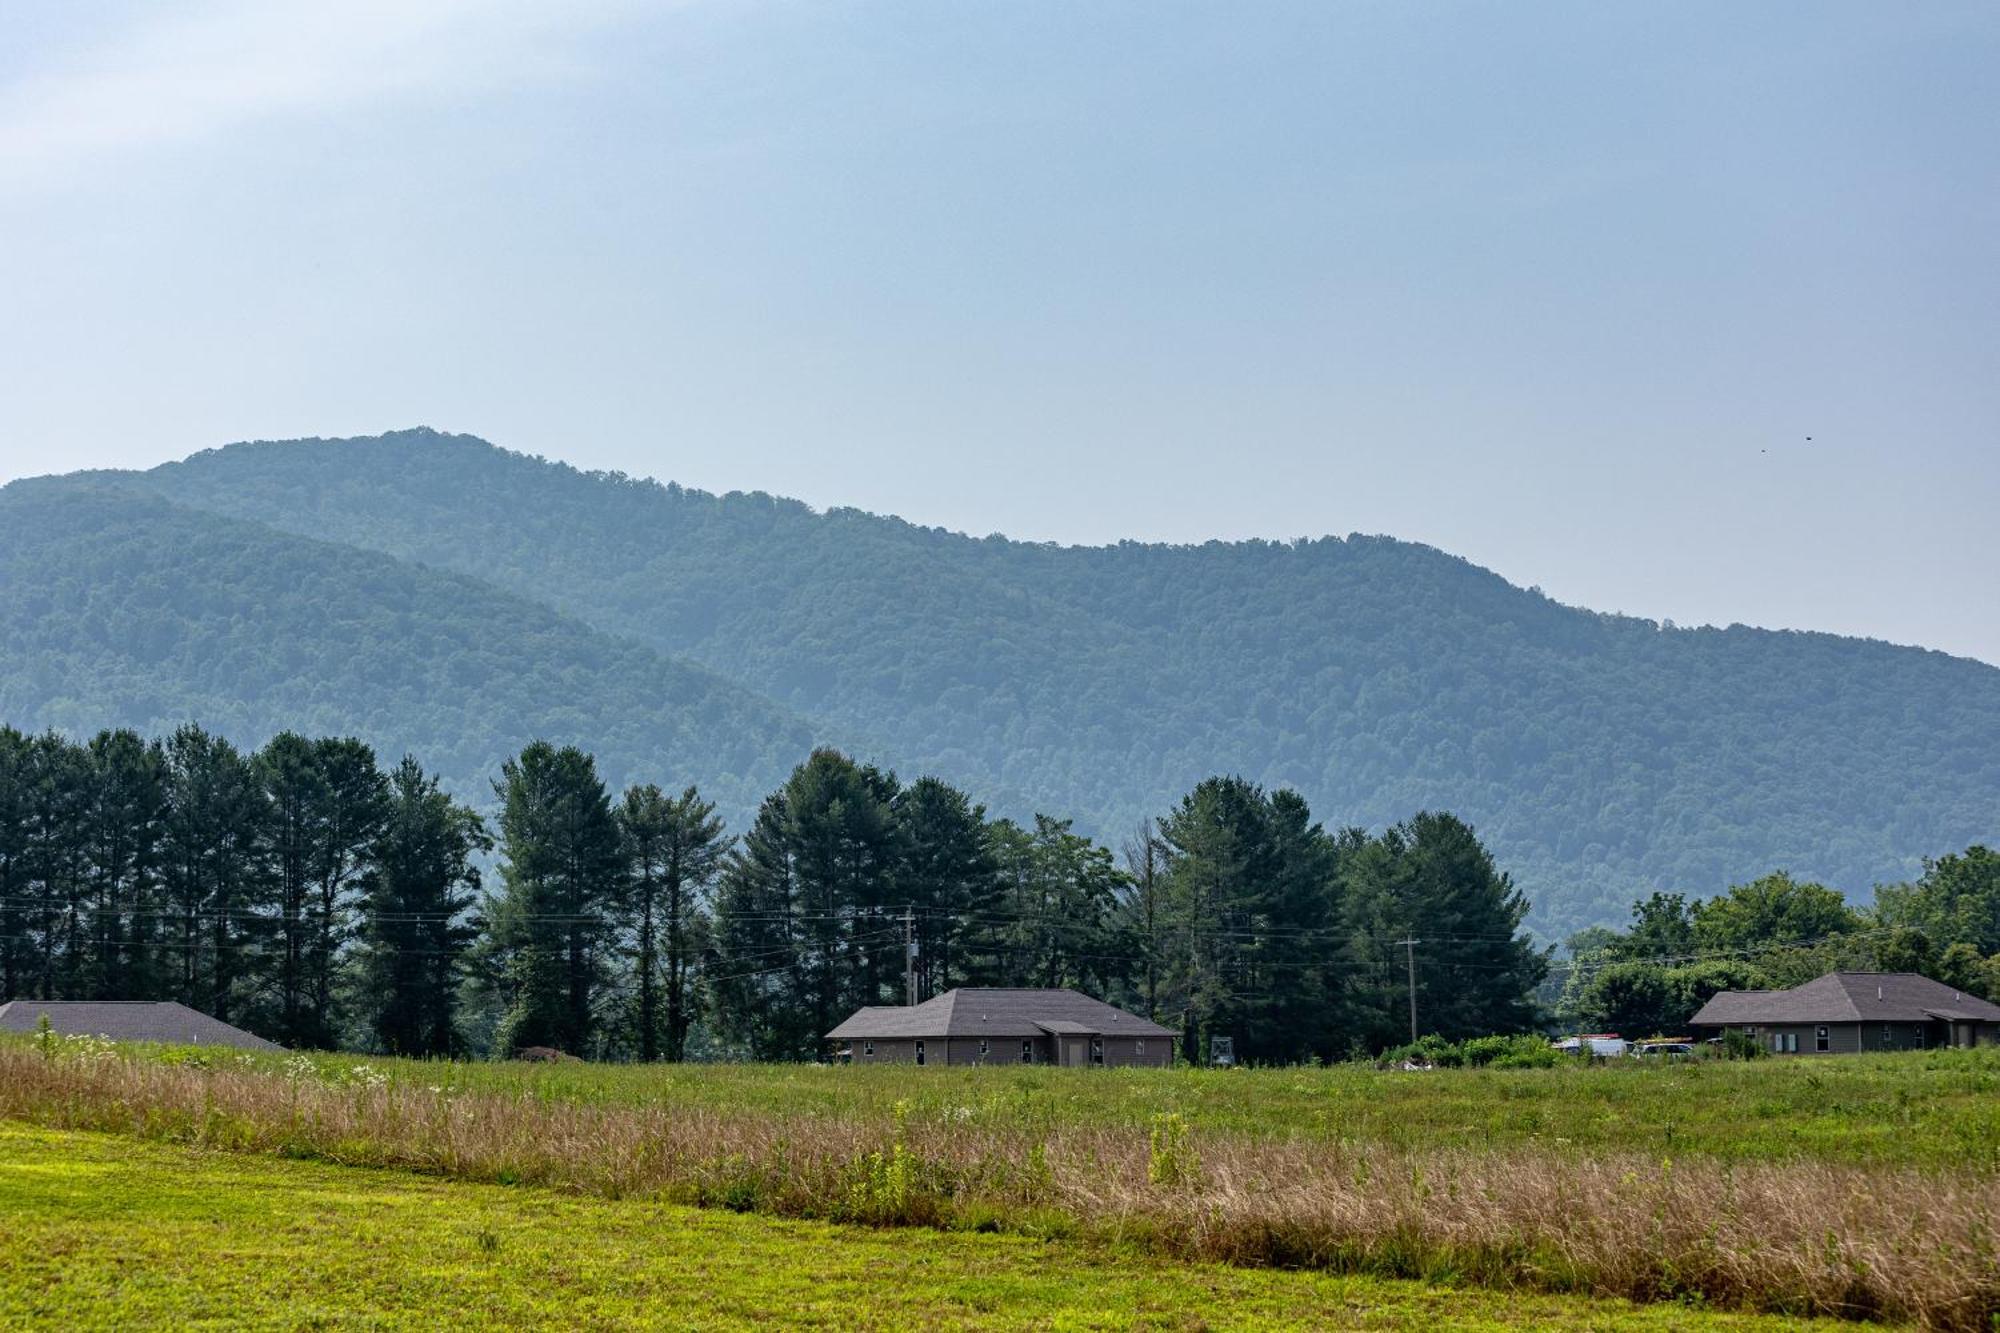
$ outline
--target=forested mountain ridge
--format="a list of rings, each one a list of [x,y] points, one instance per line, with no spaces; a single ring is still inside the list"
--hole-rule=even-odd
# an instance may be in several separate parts
[[[92,481],[19,482],[0,492],[0,719],[27,730],[54,727],[82,737],[115,725],[158,733],[197,720],[248,746],[289,728],[357,735],[391,758],[419,750],[467,800],[484,805],[502,760],[535,737],[589,740],[616,776],[702,783],[742,817],[818,736],[801,718],[704,670],[597,631],[535,603],[463,576],[406,564],[379,553],[315,541]]]
[[[1916,873],[1922,857],[2000,832],[2000,671],[1973,661],[1839,636],[1747,629],[1681,629],[1563,606],[1432,548],[1381,538],[1076,548],[967,537],[842,508],[825,512],[760,494],[715,495],[547,463],[467,438],[417,430],[368,439],[235,445],[121,480],[198,507],[479,577],[617,634],[701,663],[842,733],[870,738],[872,755],[906,773],[938,772],[1009,812],[1056,811],[1110,836],[1215,771],[1298,788],[1327,822],[1380,826],[1427,806],[1468,817],[1528,891],[1545,929],[1618,918],[1635,895],[1657,886],[1705,894],[1779,866],[1856,891]]]

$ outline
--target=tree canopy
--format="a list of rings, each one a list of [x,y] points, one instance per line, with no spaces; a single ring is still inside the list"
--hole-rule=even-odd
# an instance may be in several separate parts
[[[1450,809],[1481,828],[1551,933],[1620,919],[1633,897],[1744,882],[1778,864],[1851,895],[1918,875],[1923,855],[1997,837],[1990,793],[2000,786],[2000,670],[1943,655],[1827,635],[1671,626],[1563,606],[1437,550],[1384,538],[1072,548],[962,536],[840,508],[822,513],[762,494],[718,496],[560,466],[422,430],[369,439],[233,446],[144,474],[91,479],[460,575],[574,617],[607,638],[496,635],[540,659],[510,664],[532,680],[541,733],[588,739],[620,781],[647,747],[674,754],[697,731],[729,756],[708,787],[739,825],[804,746],[773,746],[748,697],[678,685],[664,695],[685,705],[672,729],[625,705],[626,686],[564,675],[608,672],[622,644],[697,663],[763,700],[768,715],[812,718],[813,739],[958,784],[1025,828],[1036,811],[1056,811],[1099,840],[1127,830],[1214,772],[1300,793],[1329,826],[1383,827],[1418,809]],[[283,610],[277,598],[252,603],[190,653],[187,621],[229,585],[191,573],[148,600],[95,596],[91,576],[50,584],[11,673],[69,672],[88,694],[0,685],[15,723],[91,729],[109,719],[151,726],[196,713],[241,741],[290,725],[342,730],[422,752],[444,772],[490,771],[528,736],[490,734],[518,710],[406,705],[425,733],[390,737],[383,700],[341,673],[308,694],[265,670],[189,708],[204,671],[317,652],[310,635],[250,626]],[[439,645],[410,643],[401,666],[498,684]],[[406,623],[355,610],[337,624],[467,624],[443,605]],[[274,690],[285,700],[244,727],[236,719]],[[593,713],[568,726],[553,699]],[[345,555],[321,546],[315,559],[345,570]]]

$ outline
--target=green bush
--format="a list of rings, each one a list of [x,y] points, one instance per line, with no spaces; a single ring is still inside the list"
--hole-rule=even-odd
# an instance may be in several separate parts
[[[1453,1043],[1433,1034],[1384,1053],[1379,1062],[1383,1067],[1394,1068],[1410,1063],[1442,1068],[1545,1068],[1559,1066],[1565,1058],[1545,1038],[1531,1034],[1477,1036],[1460,1043]]]
[[[1476,1067],[1487,1066],[1499,1069],[1551,1068],[1563,1064],[1565,1057],[1549,1041],[1538,1035],[1522,1034],[1510,1036],[1494,1036],[1472,1039],[1464,1043],[1468,1064]]]
[[[1722,1053],[1726,1058],[1744,1060],[1760,1058],[1766,1054],[1764,1047],[1753,1037],[1743,1032],[1735,1030],[1724,1031],[1721,1046]]]
[[[1408,1063],[1438,1067],[1455,1068],[1465,1065],[1465,1055],[1462,1047],[1433,1034],[1424,1036],[1415,1042],[1386,1051],[1378,1061],[1383,1067],[1396,1068]]]

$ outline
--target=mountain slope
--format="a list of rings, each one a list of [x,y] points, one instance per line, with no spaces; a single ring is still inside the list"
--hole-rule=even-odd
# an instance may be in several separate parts
[[[418,431],[370,439],[231,446],[130,479],[177,501],[476,575],[615,633],[694,660],[844,732],[873,736],[897,768],[939,772],[1002,804],[1070,814],[1112,836],[1214,770],[1298,787],[1329,822],[1381,823],[1430,805],[1473,819],[1536,901],[1545,927],[1619,916],[1635,892],[1658,885],[1705,893],[1779,865],[1856,890],[1915,871],[1920,857],[2000,833],[2000,672],[1978,663],[1868,641],[1747,629],[1681,630],[1562,606],[1434,549],[1379,538],[1074,548],[974,539],[844,509],[823,513],[758,494],[720,497],[543,463],[471,439]]]
[[[251,745],[282,729],[362,735],[391,759],[411,751],[481,805],[500,761],[536,735],[595,748],[610,778],[700,783],[741,818],[812,744],[812,731],[797,717],[710,674],[468,579],[99,486],[17,482],[0,495],[0,720],[29,729],[51,726],[79,733],[124,724],[157,734],[192,719]]]

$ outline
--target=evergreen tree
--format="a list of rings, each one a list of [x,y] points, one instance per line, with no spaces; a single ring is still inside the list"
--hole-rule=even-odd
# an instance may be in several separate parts
[[[810,1058],[818,1053],[819,1030],[802,996],[797,973],[804,952],[784,788],[767,795],[742,843],[726,860],[718,891],[712,942],[706,961],[706,988],[720,1034],[754,1058],[762,1060]]]
[[[1333,948],[1338,907],[1338,856],[1334,842],[1313,818],[1303,797],[1287,788],[1271,792],[1265,802],[1265,833],[1269,848],[1269,880],[1261,897],[1257,934],[1247,962],[1252,986],[1241,1053],[1246,1059],[1279,1061],[1338,1056],[1337,1021],[1327,962]]]
[[[271,1025],[282,1044],[293,1047],[327,1047],[328,1034],[314,1032],[309,1012],[306,956],[320,832],[317,825],[323,804],[323,778],[316,763],[312,742],[294,732],[284,732],[273,738],[254,759],[268,810],[268,835],[277,919],[273,976],[277,997]]]
[[[985,827],[985,811],[958,789],[934,777],[924,777],[897,794],[892,805],[904,858],[896,879],[903,899],[915,912],[916,969],[919,1001],[954,988],[967,976],[970,963],[965,946],[970,921],[981,908],[989,905],[995,889],[996,869]]]
[[[971,984],[1007,987],[1074,987],[1102,994],[1125,977],[1131,947],[1121,934],[1116,911],[1125,880],[1108,850],[1073,832],[1071,822],[1037,814],[1032,831],[1004,819],[988,826],[988,842],[997,870],[997,890],[990,909],[971,918],[978,928],[967,937]]]
[[[355,738],[324,737],[314,741],[313,758],[319,776],[316,850],[310,865],[313,883],[304,953],[307,994],[308,1036],[314,1045],[333,1046],[343,1025],[337,1005],[342,989],[344,953],[356,933],[355,904],[373,867],[375,851],[390,811],[390,784],[372,747]]]
[[[364,994],[375,1039],[390,1053],[421,1057],[461,1055],[463,1044],[457,1021],[457,993],[462,959],[477,931],[467,918],[481,881],[474,857],[493,846],[481,818],[452,800],[414,758],[406,756],[387,779],[384,809],[369,850],[362,926]]]
[[[1187,1055],[1197,1059],[1202,1043],[1213,1036],[1229,1036],[1239,1059],[1281,1061],[1326,1052],[1333,1039],[1324,967],[1330,949],[1336,854],[1333,843],[1313,820],[1304,800],[1290,790],[1269,793],[1239,777],[1205,779],[1158,825],[1165,852],[1169,990],[1181,1006]]]
[[[546,1046],[572,1053],[594,1053],[612,913],[623,892],[624,858],[617,821],[592,757],[577,749],[536,741],[503,766],[503,778],[493,785],[500,804],[503,895],[490,915],[497,942],[506,954],[507,1009],[497,1041],[501,1050],[511,1053],[530,1046]]]
[[[89,765],[83,750],[52,731],[37,739],[31,802],[30,848],[32,876],[36,883],[37,998],[64,999],[88,994],[85,918],[89,907],[89,865],[85,834],[88,811]]]
[[[860,1006],[899,1001],[904,987],[901,969],[893,965],[902,933],[895,897],[904,863],[904,831],[893,814],[900,788],[893,774],[854,761],[832,749],[820,749],[795,769],[781,790],[765,801],[740,853],[729,860],[718,899],[715,954],[711,968],[720,1028],[764,1058],[810,1059],[819,1053],[822,1035]]]
[[[644,1061],[684,1059],[695,1008],[694,977],[709,924],[706,896],[731,845],[713,805],[689,785],[678,797],[667,798],[656,785],[629,788],[618,812],[627,863],[627,914],[632,935],[637,1054]]]
[[[799,937],[806,945],[799,969],[816,1034],[823,1034],[858,1007],[900,1002],[903,992],[901,927],[894,925],[896,875],[901,862],[900,833],[891,811],[898,784],[892,774],[857,763],[835,750],[816,750],[787,780],[785,805],[800,917]]]
[[[161,747],[128,730],[100,732],[87,746],[89,780],[85,856],[91,881],[90,958],[85,972],[87,993],[94,998],[143,1000],[158,999],[167,993],[168,975],[157,943],[161,916],[161,845],[167,809],[165,762]]]
[[[177,954],[171,997],[228,1022],[235,1014],[253,970],[249,954],[266,935],[271,879],[266,801],[251,762],[229,742],[190,724],[177,730],[164,746],[168,813],[162,837],[163,892],[169,914],[167,936],[161,945]]]
[[[1466,823],[1448,814],[1425,812],[1371,839],[1354,830],[1342,835],[1340,862],[1348,976],[1345,1024],[1354,1041],[1376,1051],[1408,1039],[1407,959],[1399,940],[1421,940],[1415,951],[1419,1031],[1457,1040],[1476,1035],[1528,1031],[1535,1023],[1534,991],[1547,969],[1547,956],[1518,933],[1529,906]]]
[[[31,972],[32,944],[29,927],[33,898],[30,810],[37,748],[31,739],[11,726],[0,726],[0,1000],[28,997]]]

